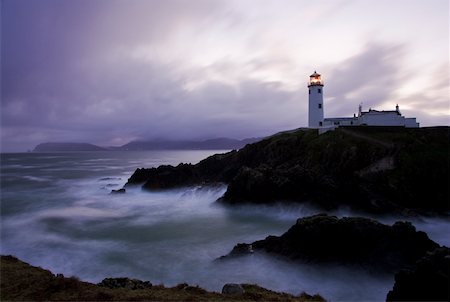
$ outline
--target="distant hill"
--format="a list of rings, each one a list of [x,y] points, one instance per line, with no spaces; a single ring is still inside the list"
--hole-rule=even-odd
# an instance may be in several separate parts
[[[152,150],[218,150],[235,149],[239,149],[243,147],[248,144],[261,140],[261,138],[252,138],[241,140],[232,139],[228,138],[219,138],[215,139],[211,139],[200,141],[188,141],[190,140],[180,141],[159,140],[151,141],[134,141],[114,149],[118,150],[129,151]]]
[[[46,143],[43,143],[38,145],[34,148],[33,152],[60,152],[81,151],[106,151],[107,149],[92,144],[86,143],[59,143],[50,142]]]
[[[161,140],[145,141],[134,141],[118,147],[102,147],[87,143],[72,143],[68,142],[64,143],[44,143],[37,145],[32,152],[53,152],[88,151],[135,151],[158,150],[224,150],[239,149],[245,146],[245,145],[259,141],[262,138],[250,138],[242,140],[239,140],[227,138],[218,138],[216,139],[211,139],[200,141],[192,141],[188,140],[178,141]]]

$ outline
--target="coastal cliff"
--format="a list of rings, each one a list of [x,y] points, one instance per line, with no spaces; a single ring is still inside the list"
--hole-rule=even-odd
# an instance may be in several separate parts
[[[381,213],[392,212],[447,213],[450,209],[448,184],[449,180],[450,152],[450,127],[421,128],[413,129],[394,127],[343,127],[320,135],[316,129],[302,129],[279,133],[256,143],[250,144],[239,150],[211,156],[194,165],[184,164],[145,169],[137,169],[127,182],[126,186],[141,184],[146,190],[158,190],[186,186],[220,183],[228,184],[227,190],[220,201],[228,204],[286,202],[306,202],[327,210],[345,206],[358,210]]]

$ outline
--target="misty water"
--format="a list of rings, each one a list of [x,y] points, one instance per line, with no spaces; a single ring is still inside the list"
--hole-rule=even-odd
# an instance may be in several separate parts
[[[14,255],[27,262],[67,276],[76,276],[85,281],[98,282],[107,277],[131,277],[171,286],[185,282],[219,292],[225,283],[256,283],[269,289],[297,294],[305,291],[310,294],[318,293],[332,301],[383,301],[394,282],[393,275],[379,275],[359,269],[329,265],[293,264],[272,258],[256,255],[220,262],[213,260],[230,251],[236,243],[253,241],[285,232],[298,218],[318,213],[318,211],[304,206],[256,206],[226,207],[215,202],[226,190],[225,186],[210,188],[195,187],[159,192],[146,192],[137,187],[127,190],[126,194],[110,195],[111,189],[121,188],[136,168],[188,162],[195,163],[216,151],[156,151],[150,152],[25,153],[1,155],[1,253]],[[450,223],[447,219],[414,218],[413,222],[418,229],[426,231],[432,239],[443,245],[449,245],[448,231]],[[386,223],[393,223],[398,217],[376,217]],[[347,210],[332,213],[339,216],[352,215]]]

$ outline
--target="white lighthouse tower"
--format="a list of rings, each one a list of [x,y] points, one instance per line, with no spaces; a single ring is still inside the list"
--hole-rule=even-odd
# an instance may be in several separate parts
[[[324,85],[321,79],[321,75],[315,71],[310,77],[310,80],[308,84],[309,92],[309,103],[308,126],[310,128],[318,128],[323,126],[324,119],[323,102],[323,87]]]

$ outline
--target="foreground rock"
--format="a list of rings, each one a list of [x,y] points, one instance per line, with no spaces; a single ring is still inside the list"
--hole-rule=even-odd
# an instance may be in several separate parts
[[[74,277],[67,278],[62,275],[56,276],[49,271],[38,267],[34,267],[12,256],[0,256],[0,263],[0,301],[7,301],[237,301],[296,301],[300,302],[311,301],[326,301],[318,295],[312,296],[303,293],[298,296],[275,292],[260,287],[256,285],[240,284],[245,292],[237,297],[208,291],[196,286],[190,286],[186,284],[180,284],[171,288],[160,285],[152,285],[148,282],[125,278],[109,278],[102,281],[100,286],[81,281]]]
[[[439,248],[421,258],[412,269],[406,269],[401,271],[395,275],[395,283],[393,289],[387,294],[387,301],[450,301],[450,281],[449,277],[450,267],[450,249],[445,247]]]
[[[373,220],[365,218],[340,218],[322,214],[299,219],[296,224],[281,236],[269,236],[265,239],[248,244],[238,244],[228,255],[221,258],[222,259],[264,252],[276,256],[284,257],[295,261],[306,262],[339,263],[338,264],[362,266],[374,270],[389,272],[395,272],[402,268],[412,265],[429,251],[433,250],[440,246],[428,238],[424,232],[416,231],[415,227],[408,222],[397,222],[391,226],[385,225]]]
[[[345,205],[354,209],[375,212],[439,213],[444,214],[450,211],[449,190],[442,189],[448,186],[450,158],[450,127],[408,129],[395,127],[349,127],[319,135],[316,130],[300,130],[277,134],[254,144],[250,144],[238,151],[214,155],[194,165],[184,164],[147,169],[137,169],[127,182],[127,186],[139,184],[145,189],[156,190],[203,184],[210,184],[219,182],[228,184],[228,188],[221,201],[228,204],[251,203],[270,203],[276,201],[310,202],[325,209],[332,209]]]
[[[240,284],[228,283],[224,285],[222,289],[222,294],[227,295],[243,295],[245,291],[243,287]]]

